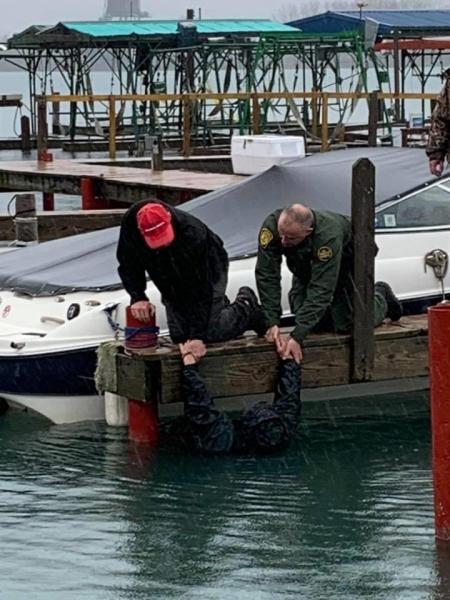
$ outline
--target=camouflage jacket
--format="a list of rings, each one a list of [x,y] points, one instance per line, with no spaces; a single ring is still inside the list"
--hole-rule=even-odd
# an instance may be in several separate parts
[[[439,95],[431,117],[431,127],[426,152],[430,160],[444,160],[447,153],[450,152],[450,69],[444,72],[445,83]]]
[[[289,269],[302,287],[306,289],[305,300],[299,313],[295,315],[295,328],[290,335],[301,344],[306,336],[320,321],[332,303],[336,288],[347,284],[348,279],[347,274],[353,264],[353,239],[350,219],[340,214],[324,211],[313,211],[315,223],[313,232],[299,245],[287,248],[282,246],[277,226],[281,208],[267,217],[262,226],[259,236],[258,255],[255,274],[260,300],[270,326],[279,325],[282,312],[281,303],[281,263],[284,254]]]

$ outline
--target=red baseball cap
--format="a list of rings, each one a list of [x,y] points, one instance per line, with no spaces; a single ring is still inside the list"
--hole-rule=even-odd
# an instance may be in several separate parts
[[[155,249],[166,246],[173,242],[175,234],[172,224],[172,214],[163,206],[156,203],[146,203],[137,213],[137,225],[145,241],[150,248]]]

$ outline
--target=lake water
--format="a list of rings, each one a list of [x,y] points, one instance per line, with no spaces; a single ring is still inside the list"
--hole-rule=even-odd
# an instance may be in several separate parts
[[[263,458],[241,457],[214,458],[184,456],[168,449],[141,452],[129,444],[123,431],[100,425],[53,426],[34,416],[12,412],[0,419],[0,499],[1,527],[0,598],[67,599],[186,599],[425,600],[450,599],[450,551],[434,547],[429,423],[427,414],[413,416],[305,420],[295,443],[284,456]]]

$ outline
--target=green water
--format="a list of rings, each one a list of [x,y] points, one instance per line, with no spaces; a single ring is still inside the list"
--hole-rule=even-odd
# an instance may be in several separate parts
[[[0,597],[7,599],[171,599],[324,599],[442,600],[450,598],[449,555],[434,546],[428,416],[304,421],[299,438],[285,456],[265,458],[212,458],[185,456],[169,451],[137,452],[128,442],[123,431],[101,425],[51,426],[45,421],[27,414],[11,413],[0,419]]]

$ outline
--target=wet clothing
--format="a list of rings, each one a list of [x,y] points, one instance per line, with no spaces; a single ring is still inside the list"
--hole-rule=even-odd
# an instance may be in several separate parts
[[[444,160],[446,156],[450,151],[450,68],[444,74],[444,84],[439,95],[431,117],[431,125],[426,152],[430,160]]]
[[[217,409],[199,373],[197,365],[184,366],[182,376],[182,388],[184,403],[184,416],[169,426],[168,433],[172,442],[186,449],[208,454],[243,453],[272,453],[286,449],[297,427],[301,411],[301,367],[294,360],[280,361],[278,379],[273,403],[260,402],[244,412],[241,418],[233,419]]]
[[[266,217],[260,231],[256,275],[257,285],[262,307],[268,319],[269,327],[279,325],[282,313],[281,302],[281,263],[284,255],[289,269],[293,274],[292,285],[289,295],[290,308],[295,318],[295,326],[291,335],[300,345],[312,330],[334,331],[338,333],[348,333],[351,329],[353,321],[353,306],[352,302],[353,290],[353,239],[350,219],[344,215],[323,211],[313,211],[314,220],[313,231],[302,243],[292,247],[282,247],[277,225],[282,208]],[[387,310],[386,301],[382,294],[375,292],[375,325],[380,324],[386,316]]]
[[[225,294],[228,270],[228,257],[220,238],[198,219],[182,211],[165,204],[161,203],[172,215],[172,223],[175,233],[175,240],[168,246],[152,250],[145,242],[137,226],[137,213],[146,202],[140,202],[133,205],[124,216],[121,227],[117,253],[119,275],[132,303],[148,299],[146,292],[146,273],[160,291],[167,312],[169,332],[174,343],[183,343],[190,339],[198,339],[204,342],[225,341],[242,334],[249,326],[253,308],[247,303],[238,301],[231,304]]]

